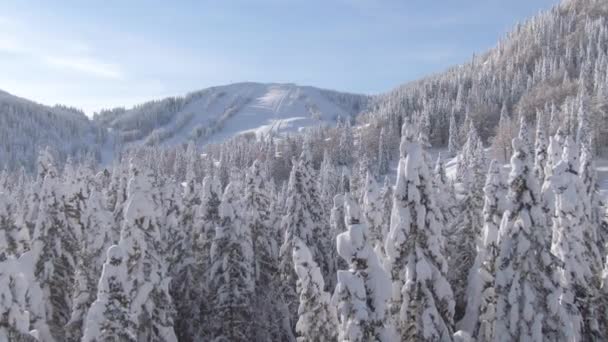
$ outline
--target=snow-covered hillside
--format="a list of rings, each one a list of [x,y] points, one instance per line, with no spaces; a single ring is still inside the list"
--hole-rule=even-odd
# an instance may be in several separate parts
[[[209,88],[188,95],[182,98],[172,98],[146,103],[129,110],[118,109],[101,113],[95,116],[95,120],[118,134],[119,140],[127,144],[164,145],[175,145],[192,140],[199,145],[223,141],[236,135],[250,133],[260,137],[276,133],[293,132],[308,127],[335,123],[338,117],[347,118],[353,117],[366,107],[369,100],[368,96],[341,93],[305,86],[285,84],[238,83],[230,85]]]
[[[0,169],[16,169],[23,167],[27,170],[33,169],[40,149],[50,145],[57,152],[62,161],[68,156],[78,159],[90,155],[97,159],[102,159],[101,151],[106,139],[105,131],[101,130],[86,117],[82,111],[63,106],[47,106],[0,91]]]

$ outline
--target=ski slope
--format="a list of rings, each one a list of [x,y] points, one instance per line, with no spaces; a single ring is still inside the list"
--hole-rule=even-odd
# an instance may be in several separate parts
[[[125,135],[137,136],[137,139],[127,140],[128,144],[139,144],[171,146],[193,141],[200,145],[221,142],[238,135],[251,134],[259,138],[276,134],[299,131],[308,127],[334,124],[339,117],[353,117],[366,107],[369,96],[340,93],[311,87],[287,84],[238,83],[230,85],[210,88],[175,99],[169,106],[162,101],[146,104],[125,112],[109,122],[109,128]],[[168,118],[165,123],[161,120],[150,132],[133,132],[133,122],[140,120],[149,112],[160,112],[158,116]]]

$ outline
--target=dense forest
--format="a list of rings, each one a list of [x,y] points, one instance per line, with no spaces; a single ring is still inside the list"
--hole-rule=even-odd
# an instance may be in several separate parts
[[[138,122],[142,137],[164,123],[161,115],[114,110],[90,122],[79,112],[63,107],[42,116],[36,114],[48,108],[24,101],[0,117],[0,133],[6,170],[0,173],[0,341],[531,341],[608,341],[608,220],[595,164],[608,153],[608,4],[601,0],[568,0],[514,28],[495,48],[465,64],[370,99],[330,93],[336,101],[360,114],[336,118],[337,124],[309,127],[301,132],[263,137],[240,135],[221,143],[133,144],[120,143],[103,122]],[[40,133],[29,147],[15,126],[35,130],[46,125],[60,125],[53,138]],[[94,142],[71,151],[51,142],[86,137]],[[106,144],[112,145],[114,160],[104,163],[101,157]],[[31,168],[18,151],[34,156]],[[13,129],[1,125],[3,116]],[[163,108],[162,101],[147,106]],[[12,144],[18,137],[22,147]]]

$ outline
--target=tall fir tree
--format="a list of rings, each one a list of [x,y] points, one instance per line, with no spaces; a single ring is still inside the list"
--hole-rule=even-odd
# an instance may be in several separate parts
[[[282,292],[286,301],[290,306],[291,317],[294,324],[297,311],[296,288],[296,275],[294,271],[292,256],[293,244],[296,238],[302,240],[310,249],[314,259],[320,267],[326,281],[326,287],[331,288],[335,282],[335,274],[329,274],[328,271],[331,267],[331,259],[325,256],[332,252],[327,250],[329,240],[329,230],[323,226],[322,210],[319,203],[315,183],[309,146],[305,145],[299,160],[294,162],[288,184],[285,214],[281,222],[281,230],[285,236],[280,249],[280,271],[282,283]]]
[[[608,338],[602,330],[598,320],[601,306],[598,305],[600,282],[601,258],[595,238],[595,227],[587,219],[585,212],[585,202],[586,190],[579,175],[578,150],[576,143],[569,137],[564,146],[562,161],[555,166],[550,182],[556,194],[556,212],[553,221],[553,232],[552,251],[563,263],[563,278],[573,292],[578,309],[584,318],[582,329],[582,340],[602,340]]]
[[[430,171],[424,160],[420,144],[411,139],[414,128],[405,124],[400,148],[402,156],[407,157],[400,159],[395,188],[390,230],[386,241],[387,265],[393,280],[393,296],[389,306],[401,341],[451,341],[453,329],[454,301],[453,293],[447,279],[447,261],[442,253],[443,249],[442,228],[438,219],[439,215],[435,202]]]
[[[266,174],[260,162],[256,160],[247,172],[243,207],[244,221],[251,233],[254,268],[255,293],[252,300],[252,306],[255,317],[252,336],[254,340],[278,340],[285,341],[291,338],[291,327],[285,327],[282,318],[282,308],[286,306],[280,295],[280,288],[278,274],[278,242],[273,219],[271,198],[272,190]]]
[[[28,301],[31,300],[32,293],[30,293],[29,285],[27,279],[22,272],[23,266],[15,256],[3,251],[0,254],[0,299],[0,340],[3,341],[30,342],[40,341],[35,336],[30,333],[31,315],[28,309]]]
[[[466,291],[471,270],[473,270],[479,243],[479,238],[483,223],[482,215],[483,201],[483,186],[485,182],[485,175],[486,171],[484,159],[484,151],[480,141],[477,138],[477,145],[469,155],[468,160],[465,195],[460,208],[460,213],[447,237],[448,261],[449,274],[448,278],[452,286],[456,303],[455,320],[459,320],[464,316],[468,299]]]
[[[348,229],[337,237],[337,251],[349,266],[349,270],[338,270],[338,282],[332,301],[337,305],[339,321],[339,340],[355,342],[360,341],[390,341],[395,338],[389,322],[387,306],[391,291],[391,282],[388,273],[382,268],[380,261],[369,240],[370,236],[367,224],[363,220],[359,207],[349,194],[345,195],[345,219]]]
[[[152,340],[166,342],[172,342],[177,340],[173,327],[173,320],[174,310],[168,287],[170,280],[168,273],[163,251],[163,240],[161,236],[161,198],[159,192],[160,187],[151,170],[145,166],[141,168],[131,161],[131,168],[127,191],[128,195],[125,207],[123,223],[120,239],[118,244],[125,254],[128,273],[127,282],[128,296],[130,304],[130,312],[129,316],[136,332],[138,340]]]
[[[452,111],[450,116],[449,123],[449,128],[448,147],[448,151],[451,156],[455,156],[458,152],[460,148],[458,132],[458,127],[456,121],[455,113],[456,112]]]
[[[293,245],[292,257],[294,264],[294,268],[298,278],[297,285],[298,299],[299,297],[298,317],[296,325],[297,341],[300,342],[315,341],[324,342],[333,342],[337,341],[337,335],[336,328],[338,323],[336,309],[331,304],[330,295],[324,289],[324,281],[319,268],[314,261],[311,253],[302,240],[295,238]]]
[[[381,196],[380,189],[377,182],[372,174],[369,171],[366,176],[366,180],[363,197],[363,210],[364,216],[369,228],[369,237],[371,245],[378,250],[383,251],[384,247],[384,240],[388,229],[388,221],[383,212],[383,203],[380,196]]]
[[[494,330],[496,315],[495,277],[496,267],[496,260],[498,253],[498,239],[500,222],[506,207],[506,201],[507,187],[503,180],[503,176],[500,170],[500,166],[496,160],[491,161],[484,189],[483,226],[480,237],[474,269],[470,276],[467,292],[468,300],[465,316],[460,323],[460,328],[468,332],[473,336],[477,336],[477,340],[481,341],[490,342],[494,340]]]
[[[192,328],[196,329],[195,336],[199,338],[203,338],[209,335],[208,325],[202,323],[211,320],[213,316],[211,309],[209,286],[211,280],[210,271],[211,265],[210,256],[211,246],[215,236],[215,228],[220,224],[219,210],[219,206],[221,202],[221,186],[218,178],[214,176],[206,175],[203,180],[200,197],[201,201],[200,207],[195,211],[194,244],[195,272],[194,277],[197,280],[199,288],[195,291],[200,295],[194,304],[199,308],[192,309],[199,312],[197,322],[201,323],[197,326]]]
[[[564,290],[555,274],[561,264],[550,252],[550,230],[545,216],[541,208],[539,187],[533,172],[530,141],[516,137],[513,141],[514,154],[511,159],[511,172],[509,177],[508,210],[504,213],[500,228],[498,257],[496,263],[496,319],[494,335],[496,341],[507,341],[518,340],[537,341],[552,340],[567,341],[578,338],[579,330],[577,322],[572,322],[569,311],[576,310],[563,296]],[[523,120],[520,135],[525,138],[527,129]]]
[[[539,112],[537,115],[536,133],[535,142],[535,152],[534,169],[535,175],[541,182],[544,181],[545,175],[545,168],[547,163],[548,155],[548,145],[547,138],[545,132],[545,123],[543,120],[542,114]]]
[[[128,272],[126,255],[118,245],[112,245],[107,252],[107,258],[103,266],[95,302],[91,306],[86,317],[83,328],[84,332],[82,342],[120,341],[129,342],[133,342],[137,341],[136,328],[130,318],[130,313],[129,308],[131,303],[129,299],[128,288]]]
[[[58,340],[65,340],[65,326],[69,320],[72,305],[70,291],[74,283],[74,277],[78,239],[68,227],[58,173],[54,163],[54,159],[47,149],[45,157],[41,158],[41,165],[45,170],[39,197],[39,201],[34,230],[32,249],[35,261],[35,275],[43,291],[46,310],[46,317],[48,325],[54,338]]]
[[[82,216],[83,230],[84,235],[82,245],[79,252],[79,259],[76,266],[74,291],[72,298],[72,306],[70,319],[65,328],[67,341],[80,341],[83,334],[83,324],[90,306],[96,300],[97,286],[108,247],[117,242],[118,237],[114,236],[111,228],[114,223],[111,214],[104,206],[101,191],[94,186],[87,201],[85,212]]]
[[[237,191],[239,185],[230,182],[225,189],[219,209],[220,224],[216,228],[215,236],[211,249],[210,290],[213,295],[211,303],[212,313],[214,318],[210,323],[210,333],[209,340],[218,341],[250,341],[254,317],[251,299],[254,293],[255,287],[252,240],[250,227],[245,224],[243,214],[243,202],[241,196]]]

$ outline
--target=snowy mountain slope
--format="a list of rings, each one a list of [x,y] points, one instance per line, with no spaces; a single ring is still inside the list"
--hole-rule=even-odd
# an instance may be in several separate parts
[[[105,134],[80,111],[62,106],[49,107],[0,91],[0,168],[15,169],[22,166],[29,170],[34,168],[39,149],[48,146],[55,148],[61,161],[69,155],[76,157],[82,157],[90,153],[100,158],[100,147],[104,144]]]
[[[298,131],[306,127],[333,123],[340,117],[345,118],[354,116],[365,109],[369,100],[368,96],[341,93],[305,86],[286,84],[237,83],[225,86],[214,87],[190,94],[182,98],[172,98],[146,103],[129,110],[115,110],[103,112],[95,116],[95,121],[119,135],[119,140],[127,144],[163,145],[168,146],[175,145],[192,140],[199,144],[220,142],[239,134],[254,134],[258,137],[267,136],[271,134]]]

